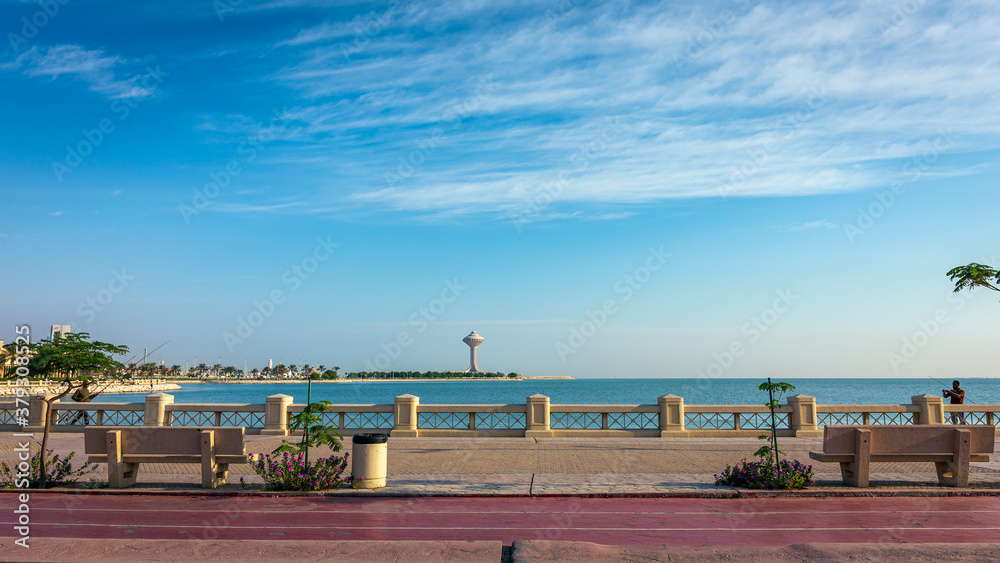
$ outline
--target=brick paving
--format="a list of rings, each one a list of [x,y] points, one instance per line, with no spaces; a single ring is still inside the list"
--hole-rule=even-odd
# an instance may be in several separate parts
[[[714,486],[714,475],[728,465],[750,457],[761,444],[754,438],[714,438],[676,439],[642,438],[615,439],[571,438],[390,438],[388,452],[389,486],[384,489],[364,491],[343,488],[332,494],[426,495],[431,494],[541,495],[562,494],[717,494],[728,489]],[[872,489],[939,489],[932,463],[872,463]],[[136,488],[150,490],[199,489],[200,466],[193,464],[142,464]],[[1000,460],[987,463],[974,463],[969,485],[972,490],[1000,490]],[[809,463],[808,451],[821,449],[821,438],[784,438],[779,443],[787,457]],[[74,450],[79,461],[83,461],[83,433],[54,433],[50,438],[50,447],[63,456]],[[812,490],[841,489],[839,464],[813,463],[817,484]],[[252,486],[262,482],[246,465],[232,465],[226,490],[240,490],[240,477]],[[282,443],[280,438],[268,436],[247,436],[247,452],[269,452]],[[0,434],[0,462],[14,459],[14,438],[10,433]],[[76,486],[81,487],[90,479],[106,481],[106,466],[100,465]],[[331,454],[325,448],[311,454],[319,457]],[[347,437],[343,452],[349,452],[351,444]]]

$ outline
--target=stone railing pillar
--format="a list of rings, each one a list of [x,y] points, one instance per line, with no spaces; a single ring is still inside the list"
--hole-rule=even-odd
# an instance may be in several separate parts
[[[661,433],[660,437],[689,437],[685,427],[685,415],[684,402],[683,398],[669,393],[668,395],[659,397],[658,402],[660,408],[659,419],[659,428]]]
[[[264,421],[265,427],[261,431],[261,435],[272,435],[287,436],[288,432],[288,408],[293,402],[293,397],[282,394],[279,394],[266,397],[265,404],[265,414]]]
[[[29,408],[28,425],[23,429],[27,432],[43,431],[44,427],[45,421],[49,411],[48,404],[44,401],[56,395],[48,392],[43,394],[30,396],[29,403]]]
[[[394,401],[394,417],[393,428],[389,435],[392,437],[418,437],[419,433],[418,424],[418,413],[419,397],[408,394],[397,396]]]
[[[168,414],[166,410],[166,406],[173,403],[174,399],[174,395],[163,393],[148,394],[145,399],[145,407],[143,423],[146,426],[169,426]]]
[[[943,397],[929,394],[911,396],[911,403],[920,407],[917,419],[917,424],[924,425],[945,424],[944,420]]]
[[[787,397],[788,404],[791,409],[789,425],[795,437],[819,437],[823,436],[823,431],[818,428],[818,417],[815,397],[799,394]]]
[[[525,437],[552,437],[553,433],[550,424],[550,398],[540,394],[536,394],[526,398],[526,424]]]

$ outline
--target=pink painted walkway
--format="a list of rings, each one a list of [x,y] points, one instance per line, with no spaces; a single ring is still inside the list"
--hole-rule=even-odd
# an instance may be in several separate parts
[[[264,497],[60,494],[46,493],[31,496],[31,534],[33,541],[44,542],[45,538],[97,538],[141,540],[375,540],[407,541],[488,540],[510,544],[515,540],[549,540],[591,542],[608,545],[659,546],[779,546],[809,543],[1000,543],[1000,498],[842,498],[674,499],[586,498],[392,498]],[[0,520],[6,536],[13,527],[11,510],[5,510]],[[0,496],[6,506],[14,501],[14,494]]]

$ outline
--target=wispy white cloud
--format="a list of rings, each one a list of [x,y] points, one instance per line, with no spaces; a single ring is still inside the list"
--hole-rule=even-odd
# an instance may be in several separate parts
[[[838,229],[839,225],[826,220],[818,220],[816,221],[801,223],[795,223],[781,227],[782,230],[793,231],[797,231],[819,229]]]
[[[389,4],[354,11],[363,15],[317,23],[278,43],[293,63],[273,75],[274,82],[293,89],[299,100],[284,113],[293,125],[281,133],[288,145],[268,156],[274,161],[308,166],[320,205],[341,203],[401,210],[436,217],[489,213],[500,216],[521,210],[553,191],[552,182],[562,183],[541,217],[624,218],[629,210],[592,214],[578,212],[576,205],[637,204],[671,198],[771,196],[804,196],[884,187],[902,176],[901,164],[934,149],[941,155],[1000,149],[1000,37],[1000,8],[987,2],[927,4],[886,33],[895,18],[892,6],[872,1],[839,1],[832,4],[730,1],[692,5],[600,3],[567,5],[565,10],[526,2],[485,3],[471,0],[451,3],[412,2],[401,4],[389,23],[364,36],[364,48],[347,58],[344,54],[358,36],[358,24],[389,10]],[[976,167],[951,167],[941,157],[922,179],[975,173]],[[609,118],[620,122],[620,131],[609,140],[604,129]],[[942,151],[933,147],[945,130],[950,142]]]
[[[125,78],[121,77],[121,73],[118,69],[126,64],[126,60],[116,56],[106,56],[103,50],[88,50],[78,45],[57,45],[48,47],[34,46],[13,60],[0,66],[0,70],[20,70],[25,76],[33,77],[46,76],[54,80],[65,75],[89,84],[90,90],[111,98],[139,98],[152,95],[153,91],[141,84],[142,75],[138,74]]]

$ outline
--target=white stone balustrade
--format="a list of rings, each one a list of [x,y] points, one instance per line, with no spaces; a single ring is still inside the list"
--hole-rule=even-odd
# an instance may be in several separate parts
[[[652,437],[672,438],[693,437],[747,437],[760,435],[770,430],[770,411],[765,405],[685,405],[683,397],[668,395],[658,398],[656,404],[634,405],[582,405],[552,404],[545,395],[532,395],[520,404],[421,404],[417,396],[403,394],[387,405],[333,405],[322,415],[344,435],[362,432],[383,432],[395,437]],[[79,410],[88,410],[91,425],[146,426],[244,426],[250,434],[288,435],[289,418],[306,407],[285,394],[267,397],[264,404],[203,404],[175,403],[172,394],[148,394],[144,403],[93,403],[55,402],[50,411],[53,431],[78,432],[83,426],[67,424]],[[820,437],[825,424],[878,425],[947,424],[950,412],[966,412],[970,423],[994,425],[1000,418],[1000,405],[945,405],[941,396],[915,395],[909,404],[885,405],[860,404],[839,405],[817,404],[815,397],[796,395],[787,398],[788,405],[776,410],[776,425],[779,436]],[[45,417],[43,396],[30,399],[27,432],[40,432]],[[14,400],[0,400],[0,431],[22,431],[14,422]]]

